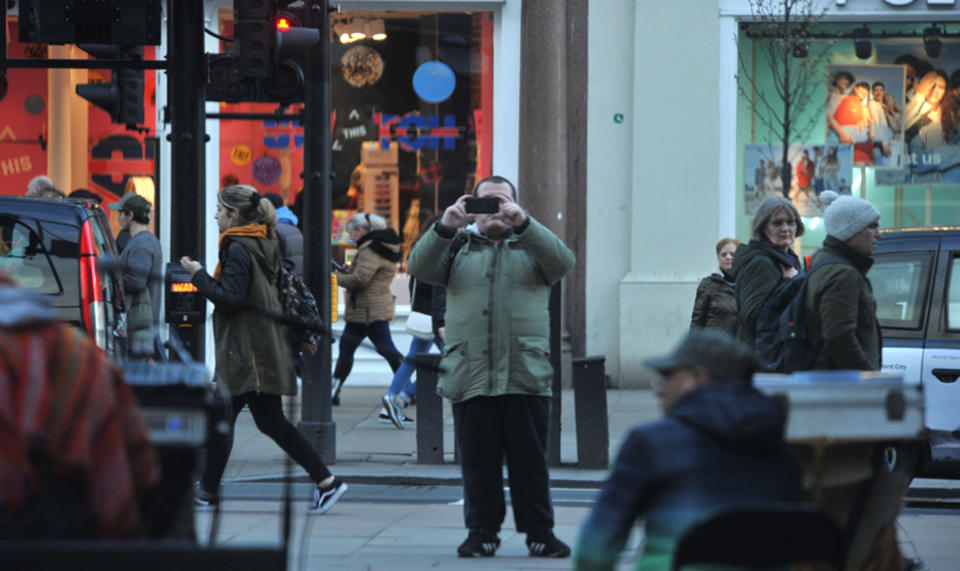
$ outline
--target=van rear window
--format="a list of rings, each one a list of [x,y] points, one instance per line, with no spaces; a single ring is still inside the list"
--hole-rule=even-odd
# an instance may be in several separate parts
[[[960,257],[955,257],[951,260],[950,267],[950,273],[948,279],[947,322],[947,329],[952,330],[960,330]]]
[[[10,218],[0,217],[0,269],[14,278],[21,287],[46,294],[57,295],[62,292],[62,286],[52,265],[46,250],[40,237],[27,226]]]
[[[877,254],[868,276],[874,289],[874,297],[877,303],[877,317],[882,327],[909,329],[919,329],[923,322],[923,317],[933,256],[933,252],[907,252],[892,254]]]

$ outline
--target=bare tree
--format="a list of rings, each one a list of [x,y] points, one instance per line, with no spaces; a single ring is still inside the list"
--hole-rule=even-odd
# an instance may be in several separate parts
[[[740,94],[747,99],[754,116],[767,127],[782,144],[781,175],[784,197],[789,195],[792,177],[788,151],[791,140],[803,141],[817,123],[826,100],[825,91],[826,63],[829,58],[830,41],[825,39],[812,44],[811,33],[824,16],[826,9],[825,3],[820,0],[749,0],[753,17],[741,31],[756,41],[756,58],[745,59],[743,50],[738,50],[739,66],[737,81]],[[771,80],[768,84],[757,79],[768,75]]]

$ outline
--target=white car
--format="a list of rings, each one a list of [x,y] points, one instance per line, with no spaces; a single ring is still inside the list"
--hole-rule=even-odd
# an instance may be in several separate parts
[[[884,231],[876,252],[874,264],[869,273],[883,335],[883,371],[902,374],[907,384],[923,384],[925,422],[929,435],[929,446],[921,470],[924,476],[960,478],[960,338],[960,228],[919,228]]]

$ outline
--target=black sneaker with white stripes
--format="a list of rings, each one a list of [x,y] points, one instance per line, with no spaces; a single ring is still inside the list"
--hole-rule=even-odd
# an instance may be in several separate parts
[[[314,497],[313,501],[306,511],[310,514],[322,514],[327,512],[340,498],[348,489],[347,483],[335,477],[333,481],[327,486],[322,488],[318,487],[314,490]]]
[[[471,529],[467,538],[457,549],[458,556],[463,557],[488,557],[493,556],[500,545],[500,540],[496,532],[482,529]]]
[[[547,532],[533,533],[528,534],[526,541],[530,556],[534,557],[557,558],[565,558],[571,556],[571,550],[569,546],[554,536],[553,531],[545,531]]]

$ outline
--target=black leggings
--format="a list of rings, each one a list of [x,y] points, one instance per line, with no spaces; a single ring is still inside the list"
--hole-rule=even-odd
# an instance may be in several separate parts
[[[245,404],[248,406],[258,429],[273,440],[295,461],[306,470],[313,481],[318,482],[328,478],[331,474],[314,449],[299,430],[291,424],[283,414],[280,395],[250,392],[231,397],[230,433],[212,440],[208,448],[204,472],[201,478],[201,485],[204,490],[213,493],[217,492],[232,448],[234,427],[238,415]]]
[[[387,360],[392,369],[395,373],[404,360],[403,356],[393,343],[389,328],[389,324],[385,321],[378,321],[367,324],[358,322],[347,322],[339,341],[339,353],[333,377],[338,379],[345,380],[352,368],[354,360],[354,352],[365,337],[369,337],[375,346],[377,352]]]

